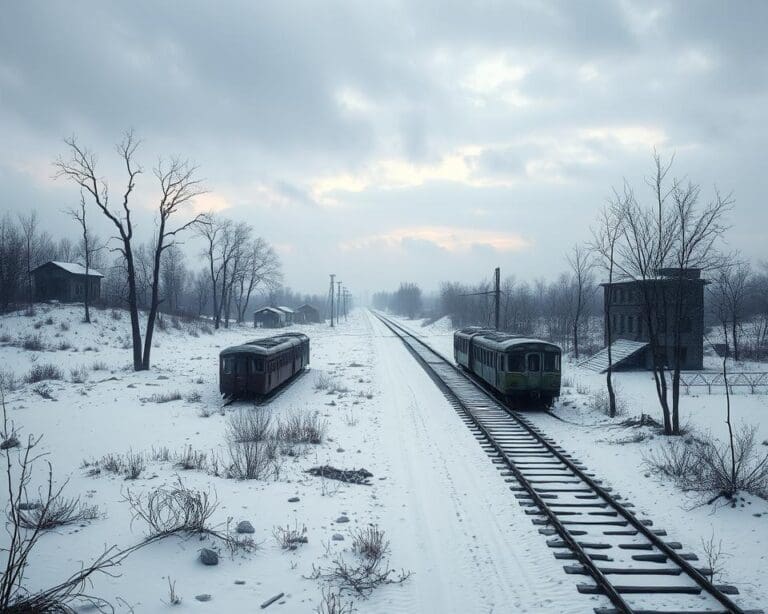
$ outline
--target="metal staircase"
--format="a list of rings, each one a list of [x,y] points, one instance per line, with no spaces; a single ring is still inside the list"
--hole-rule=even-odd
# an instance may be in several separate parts
[[[648,346],[648,342],[640,342],[623,339],[619,339],[611,345],[611,353],[612,367],[615,367],[638,353]],[[579,366],[600,373],[605,372],[608,368],[608,348],[606,347],[578,365]]]

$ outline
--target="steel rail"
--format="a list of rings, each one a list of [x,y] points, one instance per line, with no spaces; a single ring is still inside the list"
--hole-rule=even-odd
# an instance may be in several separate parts
[[[747,614],[698,570],[651,530],[623,505],[621,504],[564,453],[559,450],[522,416],[502,403],[483,386],[459,369],[444,356],[410,331],[380,314],[374,312],[377,318],[401,340],[420,364],[461,409],[501,458],[568,546],[588,573],[603,590],[609,599],[620,612],[628,614],[635,612],[570,532],[513,461],[509,459],[502,447],[481,423],[464,401],[456,394],[430,364],[412,348],[406,339],[414,341],[460,375],[486,397],[502,407],[508,415],[554,457],[565,466],[646,539],[676,565],[704,591],[734,614]]]

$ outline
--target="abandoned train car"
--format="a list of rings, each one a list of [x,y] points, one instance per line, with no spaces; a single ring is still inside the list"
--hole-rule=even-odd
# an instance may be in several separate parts
[[[275,336],[254,340],[241,345],[229,347],[220,352],[220,393],[225,396],[235,398],[264,396],[268,395],[303,371],[310,361],[309,337],[301,333],[286,333]]]
[[[476,376],[510,402],[533,401],[549,406],[560,395],[561,379],[561,349],[555,344],[539,339],[523,337],[477,327],[470,327],[454,332],[454,358],[458,365]]]

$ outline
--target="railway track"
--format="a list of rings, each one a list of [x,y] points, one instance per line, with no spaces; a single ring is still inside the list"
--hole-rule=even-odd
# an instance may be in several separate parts
[[[553,551],[556,558],[564,561],[564,573],[584,576],[584,581],[577,584],[578,591],[586,595],[600,595],[609,601],[593,608],[596,614],[673,614],[724,613],[757,614],[763,610],[743,610],[730,598],[739,591],[731,585],[715,584],[707,577],[712,571],[701,567],[695,554],[685,552],[680,543],[669,540],[665,531],[653,527],[653,521],[637,516],[632,505],[606,487],[578,461],[536,428],[522,415],[507,407],[443,356],[405,328],[378,313],[374,315],[400,339],[441,389],[510,485],[511,491]]]

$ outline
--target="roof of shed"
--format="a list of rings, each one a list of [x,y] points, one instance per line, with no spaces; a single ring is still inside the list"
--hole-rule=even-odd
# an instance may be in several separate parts
[[[34,272],[47,265],[51,264],[72,274],[79,275],[86,275],[86,269],[82,265],[74,263],[55,261],[49,261],[35,268]],[[94,269],[89,268],[87,274],[88,276],[97,277],[104,277],[102,273]]]
[[[255,310],[254,315],[258,313],[265,312],[269,312],[274,313],[278,315],[284,315],[285,312],[278,308],[269,306],[265,306]]]

